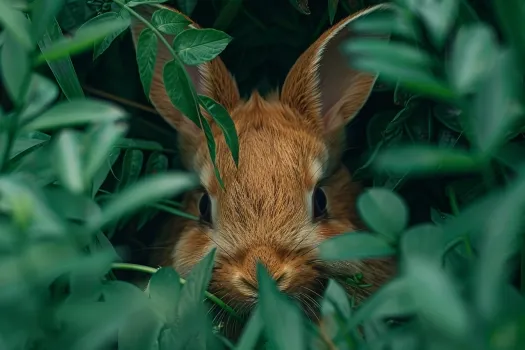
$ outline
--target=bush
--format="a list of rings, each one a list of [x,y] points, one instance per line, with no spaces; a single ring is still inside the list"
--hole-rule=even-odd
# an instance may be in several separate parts
[[[361,57],[351,63],[356,68],[381,74],[372,99],[361,115],[374,114],[364,126],[366,135],[356,154],[350,151],[346,161],[358,177],[371,185],[357,200],[358,211],[371,234],[345,233],[321,244],[320,256],[331,261],[396,256],[401,264],[397,276],[357,307],[339,284],[331,280],[321,302],[321,327],[311,322],[277,288],[262,266],[258,270],[259,304],[245,323],[239,340],[221,336],[220,323],[207,316],[210,302],[235,319],[237,311],[206,291],[212,272],[215,250],[202,260],[184,281],[172,267],[155,268],[131,262],[134,255],[117,247],[138,245],[131,239],[136,230],[150,230],[159,211],[188,216],[172,198],[199,185],[194,175],[174,170],[181,157],[170,149],[171,135],[145,128],[131,110],[148,95],[157,45],[170,45],[159,39],[158,23],[148,23],[139,40],[135,83],[103,81],[109,91],[120,86],[122,99],[86,86],[87,73],[76,68],[90,66],[81,60],[88,53],[88,61],[118,57],[107,64],[112,72],[131,65],[119,57],[130,20],[143,20],[134,8],[142,3],[158,4],[168,1],[79,1],[39,0],[24,2],[0,1],[0,68],[2,80],[0,106],[0,281],[0,344],[6,349],[150,349],[223,348],[250,349],[258,346],[282,349],[521,349],[525,344],[525,311],[523,267],[522,214],[525,208],[525,176],[523,172],[523,78],[525,51],[525,7],[520,1],[398,0],[389,5],[391,10],[355,23],[351,29],[368,34],[393,34],[387,42],[368,37],[342,43],[343,52]],[[187,29],[189,22],[181,16],[164,18],[165,29],[189,37],[174,45],[166,85],[173,105],[190,116],[203,130],[212,156],[216,145],[198,106],[202,106],[221,126],[235,160],[239,155],[237,135],[227,112],[213,99],[197,94],[181,66],[210,60],[223,53],[233,67],[238,50],[255,38],[242,39],[242,32],[268,31],[268,35],[252,46],[259,48],[284,40],[283,58],[268,58],[289,69],[286,53],[291,57],[332,21],[376,1],[328,1],[328,7],[297,0],[267,8],[266,16],[278,18],[282,25],[273,31],[254,16],[249,4],[231,0],[220,4],[179,0],[174,3],[187,15],[212,6],[218,13],[206,29]],[[262,79],[266,71],[252,75],[242,71],[256,68],[262,62],[250,61],[238,68],[240,86],[264,88],[283,77],[279,69]],[[64,35],[59,22],[75,7],[97,12],[89,20],[71,35]],[[124,274],[122,270],[145,273],[149,282],[145,292],[132,283],[138,277]],[[206,50],[198,50],[191,44],[194,37],[209,39]],[[232,37],[225,32],[239,33],[240,44],[230,47]],[[85,97],[86,90],[107,98]],[[107,67],[99,63],[97,80]],[[359,288],[359,275],[349,281]],[[360,117],[349,129],[359,128]]]

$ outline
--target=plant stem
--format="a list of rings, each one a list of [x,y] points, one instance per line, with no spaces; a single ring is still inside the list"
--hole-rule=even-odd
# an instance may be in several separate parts
[[[113,263],[111,267],[113,269],[130,270],[142,272],[154,275],[158,269],[151,267],[137,264],[127,263]],[[236,313],[230,306],[226,304],[219,298],[213,294],[205,290],[205,296],[210,300],[229,313],[234,317],[239,320],[241,319]],[[186,280],[180,277],[180,283],[185,285]]]

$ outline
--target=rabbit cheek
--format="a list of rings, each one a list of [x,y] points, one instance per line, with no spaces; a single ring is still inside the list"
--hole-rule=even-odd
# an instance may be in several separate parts
[[[183,276],[187,275],[192,268],[209,253],[214,246],[213,242],[210,240],[205,228],[195,225],[194,227],[184,232],[177,243],[172,253],[173,261],[173,267]]]

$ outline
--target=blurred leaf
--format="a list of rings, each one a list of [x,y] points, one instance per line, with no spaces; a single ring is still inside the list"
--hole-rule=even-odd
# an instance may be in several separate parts
[[[93,23],[85,25],[78,29],[74,36],[71,38],[63,38],[57,41],[52,45],[44,50],[42,52],[36,59],[36,65],[44,62],[45,61],[53,61],[59,59],[81,52],[90,47],[102,41],[106,37],[117,31],[121,30],[129,25],[129,19],[124,19],[120,17],[115,19],[110,19],[99,20]]]
[[[151,299],[158,307],[167,322],[172,323],[176,320],[176,314],[182,287],[179,274],[171,267],[162,267],[151,277],[149,284],[149,294]]]
[[[463,113],[460,109],[449,106],[442,104],[436,104],[433,109],[433,115],[442,123],[448,128],[454,131],[459,133],[463,131],[460,119]]]
[[[126,3],[126,5],[130,7],[133,7],[144,4],[159,4],[165,2],[169,0],[132,0]]]
[[[110,199],[103,208],[103,212],[100,218],[93,220],[89,225],[91,230],[96,230],[146,205],[163,198],[174,196],[195,186],[197,183],[196,179],[191,175],[182,173],[163,173],[165,174],[152,175],[144,179],[125,189],[120,193]]]
[[[123,124],[117,124],[110,122],[103,124],[96,128],[89,141],[89,148],[85,158],[85,167],[83,171],[83,178],[86,183],[90,183],[95,175],[108,159],[110,153],[115,146],[116,142],[121,138],[127,130],[127,126]]]
[[[414,116],[405,122],[405,129],[406,133],[414,143],[420,144],[423,143],[429,143],[433,137],[434,131],[434,124],[432,116],[432,112],[430,108],[425,104],[421,103],[416,106],[413,111]]]
[[[58,136],[56,142],[56,161],[57,173],[62,184],[64,186],[73,193],[78,194],[82,193],[84,190],[83,175],[83,165],[81,160],[80,147],[80,138],[77,132],[70,130],[62,130]]]
[[[91,194],[93,198],[94,198],[100,188],[105,180],[113,165],[116,161],[120,155],[121,151],[118,149],[113,149],[109,154],[99,171],[92,176],[93,182],[92,180]]]
[[[45,110],[52,103],[58,98],[58,88],[52,81],[41,75],[37,74],[33,74],[31,78],[27,99],[31,102],[25,106],[19,116],[19,121],[23,122],[33,118]]]
[[[328,11],[330,24],[333,24],[339,1],[340,0],[328,0]]]
[[[428,223],[414,226],[409,229],[401,236],[400,243],[400,248],[404,259],[410,259],[414,257],[420,257],[426,259],[429,263],[433,263],[437,266],[440,266],[442,262],[442,256],[448,242],[443,232],[442,228]]]
[[[145,307],[135,312],[132,316],[127,318],[125,322],[118,331],[118,348],[124,350],[159,350],[159,337],[163,327],[163,323],[154,311],[150,307]]]
[[[70,100],[76,98],[83,98],[84,94],[70,57],[67,56],[61,59],[53,61],[47,61],[50,68],[55,78],[66,98]],[[46,49],[53,45],[54,42],[64,39],[61,29],[56,19],[54,19],[43,34],[41,39],[39,40],[38,45],[41,51]]]
[[[189,20],[182,14],[165,9],[159,9],[153,13],[151,20],[152,25],[161,32],[170,35],[177,35],[181,33],[187,26],[191,24],[191,21]]]
[[[409,6],[414,13],[418,13],[422,18],[426,26],[430,33],[436,47],[441,48],[444,44],[451,29],[455,22],[458,10],[458,0],[429,0],[422,3],[418,0],[404,0]]]
[[[383,150],[376,158],[373,166],[378,171],[388,171],[395,174],[405,175],[407,172],[411,175],[421,175],[462,172],[469,172],[480,169],[483,164],[482,162],[467,152],[457,149],[448,149],[420,145],[416,146],[398,146]]]
[[[224,107],[211,98],[203,95],[199,95],[200,101],[206,110],[211,116],[215,122],[220,128],[224,135],[227,144],[232,154],[233,159],[237,167],[238,166],[239,154],[239,143],[235,125],[228,112]]]
[[[28,130],[34,130],[51,129],[74,126],[90,123],[110,122],[118,120],[126,117],[125,111],[114,104],[100,100],[95,100],[73,99],[75,100],[58,103],[54,106],[35,119],[24,125],[23,129]]]
[[[357,208],[360,215],[369,228],[385,237],[390,243],[395,243],[398,237],[408,224],[408,209],[403,199],[395,193],[389,190],[382,188],[371,188],[366,190],[358,197],[357,204]]]
[[[521,95],[520,82],[518,76],[518,72],[515,68],[513,57],[510,51],[502,51],[498,53],[492,69],[488,71],[486,78],[481,84],[475,101],[471,124],[472,131],[469,135],[479,150],[484,153],[490,152],[504,142],[509,130],[514,124],[518,118],[522,119],[524,112],[523,106],[519,101],[517,97]]]
[[[158,41],[157,37],[151,29],[146,28],[140,33],[137,45],[137,55],[136,55],[140,78],[144,89],[145,96],[149,99],[150,93],[150,89],[152,81],[157,54]]]
[[[197,0],[177,0],[177,6],[179,10],[183,13],[188,16],[191,16],[197,4]]]
[[[261,336],[264,326],[263,321],[261,317],[261,312],[257,306],[249,318],[237,345],[235,348],[237,350],[248,350],[255,349],[257,343]]]
[[[4,42],[0,54],[0,64],[2,80],[4,86],[13,102],[18,105],[22,105],[26,97],[26,93],[30,79],[30,65],[29,52],[16,39],[10,31],[6,31],[3,33],[4,37]]]
[[[64,0],[37,0],[32,3],[31,12],[31,19],[32,23],[31,28],[31,33],[33,38],[35,42],[41,40],[48,27],[52,24],[55,19],[55,17],[64,4]]]
[[[26,18],[22,12],[14,9],[12,6],[12,2],[8,0],[0,0],[0,23],[3,25],[1,26],[7,30],[3,35],[13,36],[16,41],[23,47],[27,50],[31,49],[33,44],[28,28],[28,22]]]
[[[525,57],[525,28],[522,20],[525,13],[525,7],[522,1],[518,0],[509,0],[504,3],[497,1],[492,1],[492,4],[496,17],[503,32],[508,41],[512,44],[518,55],[517,62],[521,62],[523,68],[523,60]]]
[[[418,27],[415,24],[413,20],[406,11],[401,11],[399,8],[394,11],[389,11],[385,8],[380,11],[375,11],[370,13],[365,16],[357,18],[349,24],[349,28],[354,31],[373,34],[394,34],[409,38],[414,40],[418,40],[421,34]]]
[[[61,187],[57,186],[47,186],[42,189],[47,201],[49,208],[62,218],[67,220],[71,220],[81,222],[87,222],[92,217],[94,217],[100,214],[100,208],[94,200],[83,194],[78,194],[72,193]]]
[[[406,277],[410,294],[414,301],[418,312],[424,319],[430,322],[435,326],[440,328],[450,336],[456,337],[460,340],[466,334],[470,327],[469,322],[469,316],[466,307],[462,301],[452,281],[447,277],[443,271],[425,259],[412,257],[406,267],[407,271]]]
[[[387,241],[378,236],[371,233],[363,232],[352,232],[338,235],[323,241],[319,247],[319,252],[321,259],[333,261],[334,260],[359,260],[367,258],[384,257],[395,255],[395,249],[389,245]]]
[[[221,10],[219,14],[215,20],[212,27],[218,30],[224,31],[228,28],[239,12],[242,8],[243,0],[230,0],[225,2],[224,1],[224,5]]]
[[[119,192],[123,189],[130,186],[137,181],[141,172],[143,165],[144,154],[141,150],[133,149],[129,149],[125,151],[122,166],[122,170],[119,183],[117,188]]]
[[[185,30],[176,36],[173,42],[173,46],[182,61],[183,62],[188,65],[197,65],[211,60],[218,56],[226,47],[232,39],[228,34],[211,28],[201,29],[190,29]]]
[[[293,7],[303,14],[308,15],[311,13],[309,8],[308,5],[308,0],[289,0]]]
[[[497,44],[495,35],[491,28],[486,25],[480,23],[476,23],[471,25],[461,27],[456,35],[453,45],[449,75],[452,82],[456,89],[459,93],[468,93],[473,92],[489,71],[493,69],[495,63],[497,52]]]
[[[304,339],[305,334],[302,317],[301,313],[297,305],[289,301],[284,295],[280,293],[274,280],[268,274],[264,266],[259,263],[257,265],[257,277],[259,288],[259,299],[258,303],[261,317],[264,323],[267,337],[273,348],[277,350],[282,350],[305,349],[306,345]],[[279,315],[279,317],[274,316]]]
[[[29,132],[31,133],[20,134],[15,140],[11,149],[10,158],[12,160],[16,160],[17,157],[20,157],[45,144],[50,140],[50,136],[42,133],[36,132]]]
[[[335,311],[335,314],[342,318],[343,321],[349,321],[351,314],[351,308],[347,293],[344,288],[335,281],[331,279],[328,284],[326,291],[325,291],[321,309],[323,316],[327,315]]]
[[[112,33],[108,34],[103,40],[94,44],[93,60],[96,60],[99,56],[105,52],[116,38],[128,28],[127,24],[116,30]],[[99,20],[109,20],[114,19],[118,20],[123,19],[127,19],[128,13],[127,11],[123,10],[119,13],[113,12],[107,12],[100,15],[85,23],[91,23],[95,22]]]

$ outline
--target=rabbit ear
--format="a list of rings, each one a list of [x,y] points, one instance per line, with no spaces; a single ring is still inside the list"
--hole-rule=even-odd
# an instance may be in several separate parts
[[[196,89],[198,94],[209,96],[221,104],[230,112],[240,100],[238,89],[235,81],[220,58],[216,57],[215,59],[196,66],[185,66],[186,69]],[[198,127],[189,119],[181,114],[172,104],[167,94],[163,80],[163,69],[165,64],[173,59],[172,55],[168,50],[163,43],[159,41],[158,44],[156,60],[153,77],[150,89],[150,99],[153,105],[163,118],[174,127],[184,137],[182,142],[195,141],[192,139],[200,139],[202,133]],[[145,4],[134,7],[134,10],[150,23],[153,13],[161,8],[177,13],[179,12],[166,6],[160,5],[150,5]],[[139,37],[146,25],[134,17],[131,26],[131,30],[133,42],[136,50]],[[170,45],[173,42],[174,36],[164,35]],[[198,28],[200,27],[185,16],[191,22],[193,27]]]
[[[331,133],[339,129],[351,120],[364,105],[370,94],[376,79],[377,75],[358,71],[351,68],[352,57],[347,57],[340,52],[340,44],[358,35],[347,28],[350,23],[359,18],[381,9],[388,9],[383,5],[378,5],[354,14],[344,19],[329,29],[302,54],[293,66],[285,80],[281,93],[281,101],[298,111],[307,118],[317,120],[322,119],[324,126],[325,133]]]

